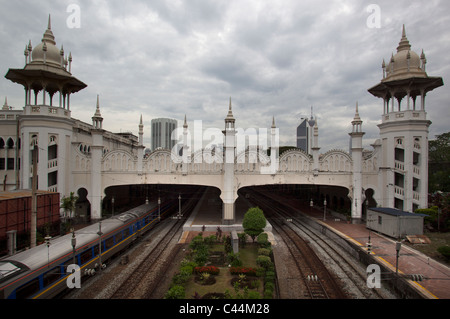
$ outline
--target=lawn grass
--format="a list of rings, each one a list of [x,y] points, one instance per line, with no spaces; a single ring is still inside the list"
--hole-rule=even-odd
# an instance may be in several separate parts
[[[437,250],[438,247],[447,245],[448,247],[450,244],[450,232],[443,233],[435,232],[426,232],[425,234],[430,240],[432,244],[409,244],[410,246],[428,256],[436,260],[445,264],[450,265],[450,261],[445,259]]]

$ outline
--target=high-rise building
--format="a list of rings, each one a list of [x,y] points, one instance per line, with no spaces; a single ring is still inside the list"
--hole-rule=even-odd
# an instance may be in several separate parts
[[[171,150],[175,145],[177,141],[176,137],[172,141],[172,132],[177,129],[177,120],[173,119],[165,118],[158,118],[151,121],[151,143],[153,151],[159,148],[167,149]]]
[[[302,119],[302,121],[298,127],[297,128],[297,148],[304,150],[306,153],[310,154],[311,152],[312,143],[311,138],[312,134],[312,130],[316,122],[316,121],[313,116],[312,106],[311,109],[311,117],[308,121],[308,118]]]
[[[308,123],[307,119],[303,119],[303,120],[297,128],[297,148],[304,150],[306,152],[308,152],[309,144]]]

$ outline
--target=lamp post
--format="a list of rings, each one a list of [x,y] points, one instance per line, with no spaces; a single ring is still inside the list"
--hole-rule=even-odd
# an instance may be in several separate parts
[[[51,236],[48,235],[44,238],[47,246],[48,256],[48,268],[49,266],[49,252],[50,242]]]
[[[112,206],[112,216],[114,216],[114,207],[115,199],[113,195],[111,200]]]
[[[396,275],[398,275],[398,266],[399,254],[401,247],[401,242],[399,241],[397,242],[396,243],[396,247],[395,245],[396,253]]]
[[[101,257],[102,253],[101,244],[102,240],[101,239],[103,234],[101,230],[101,220],[99,223],[99,231],[97,233],[99,236],[99,257],[100,271],[102,268],[102,261]]]
[[[72,234],[71,243],[73,251],[73,264],[77,264],[76,261],[76,242],[75,231],[72,227]]]
[[[310,201],[310,215],[312,212],[312,208],[314,204],[312,198]]]
[[[181,195],[180,193],[178,197],[179,201],[179,213],[178,214],[180,219],[182,215],[181,214]]]
[[[324,215],[323,219],[325,222],[326,218],[326,208],[327,202],[325,198],[324,203]]]
[[[159,196],[158,198],[158,221],[162,220],[161,219],[160,210],[161,204],[161,200]]]

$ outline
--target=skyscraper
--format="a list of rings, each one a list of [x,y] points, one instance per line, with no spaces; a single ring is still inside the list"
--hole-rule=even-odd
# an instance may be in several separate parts
[[[175,145],[177,141],[172,139],[171,135],[173,131],[177,129],[177,120],[173,119],[165,118],[158,118],[151,121],[151,137],[152,151],[158,148],[168,149],[171,150]]]
[[[299,148],[303,150],[308,153],[309,145],[308,122],[307,119],[303,119],[299,126],[297,128],[297,148]]]

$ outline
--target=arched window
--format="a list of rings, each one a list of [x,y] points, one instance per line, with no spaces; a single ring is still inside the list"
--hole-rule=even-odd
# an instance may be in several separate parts
[[[11,138],[10,137],[7,141],[7,147],[11,149],[14,148],[14,140]]]

